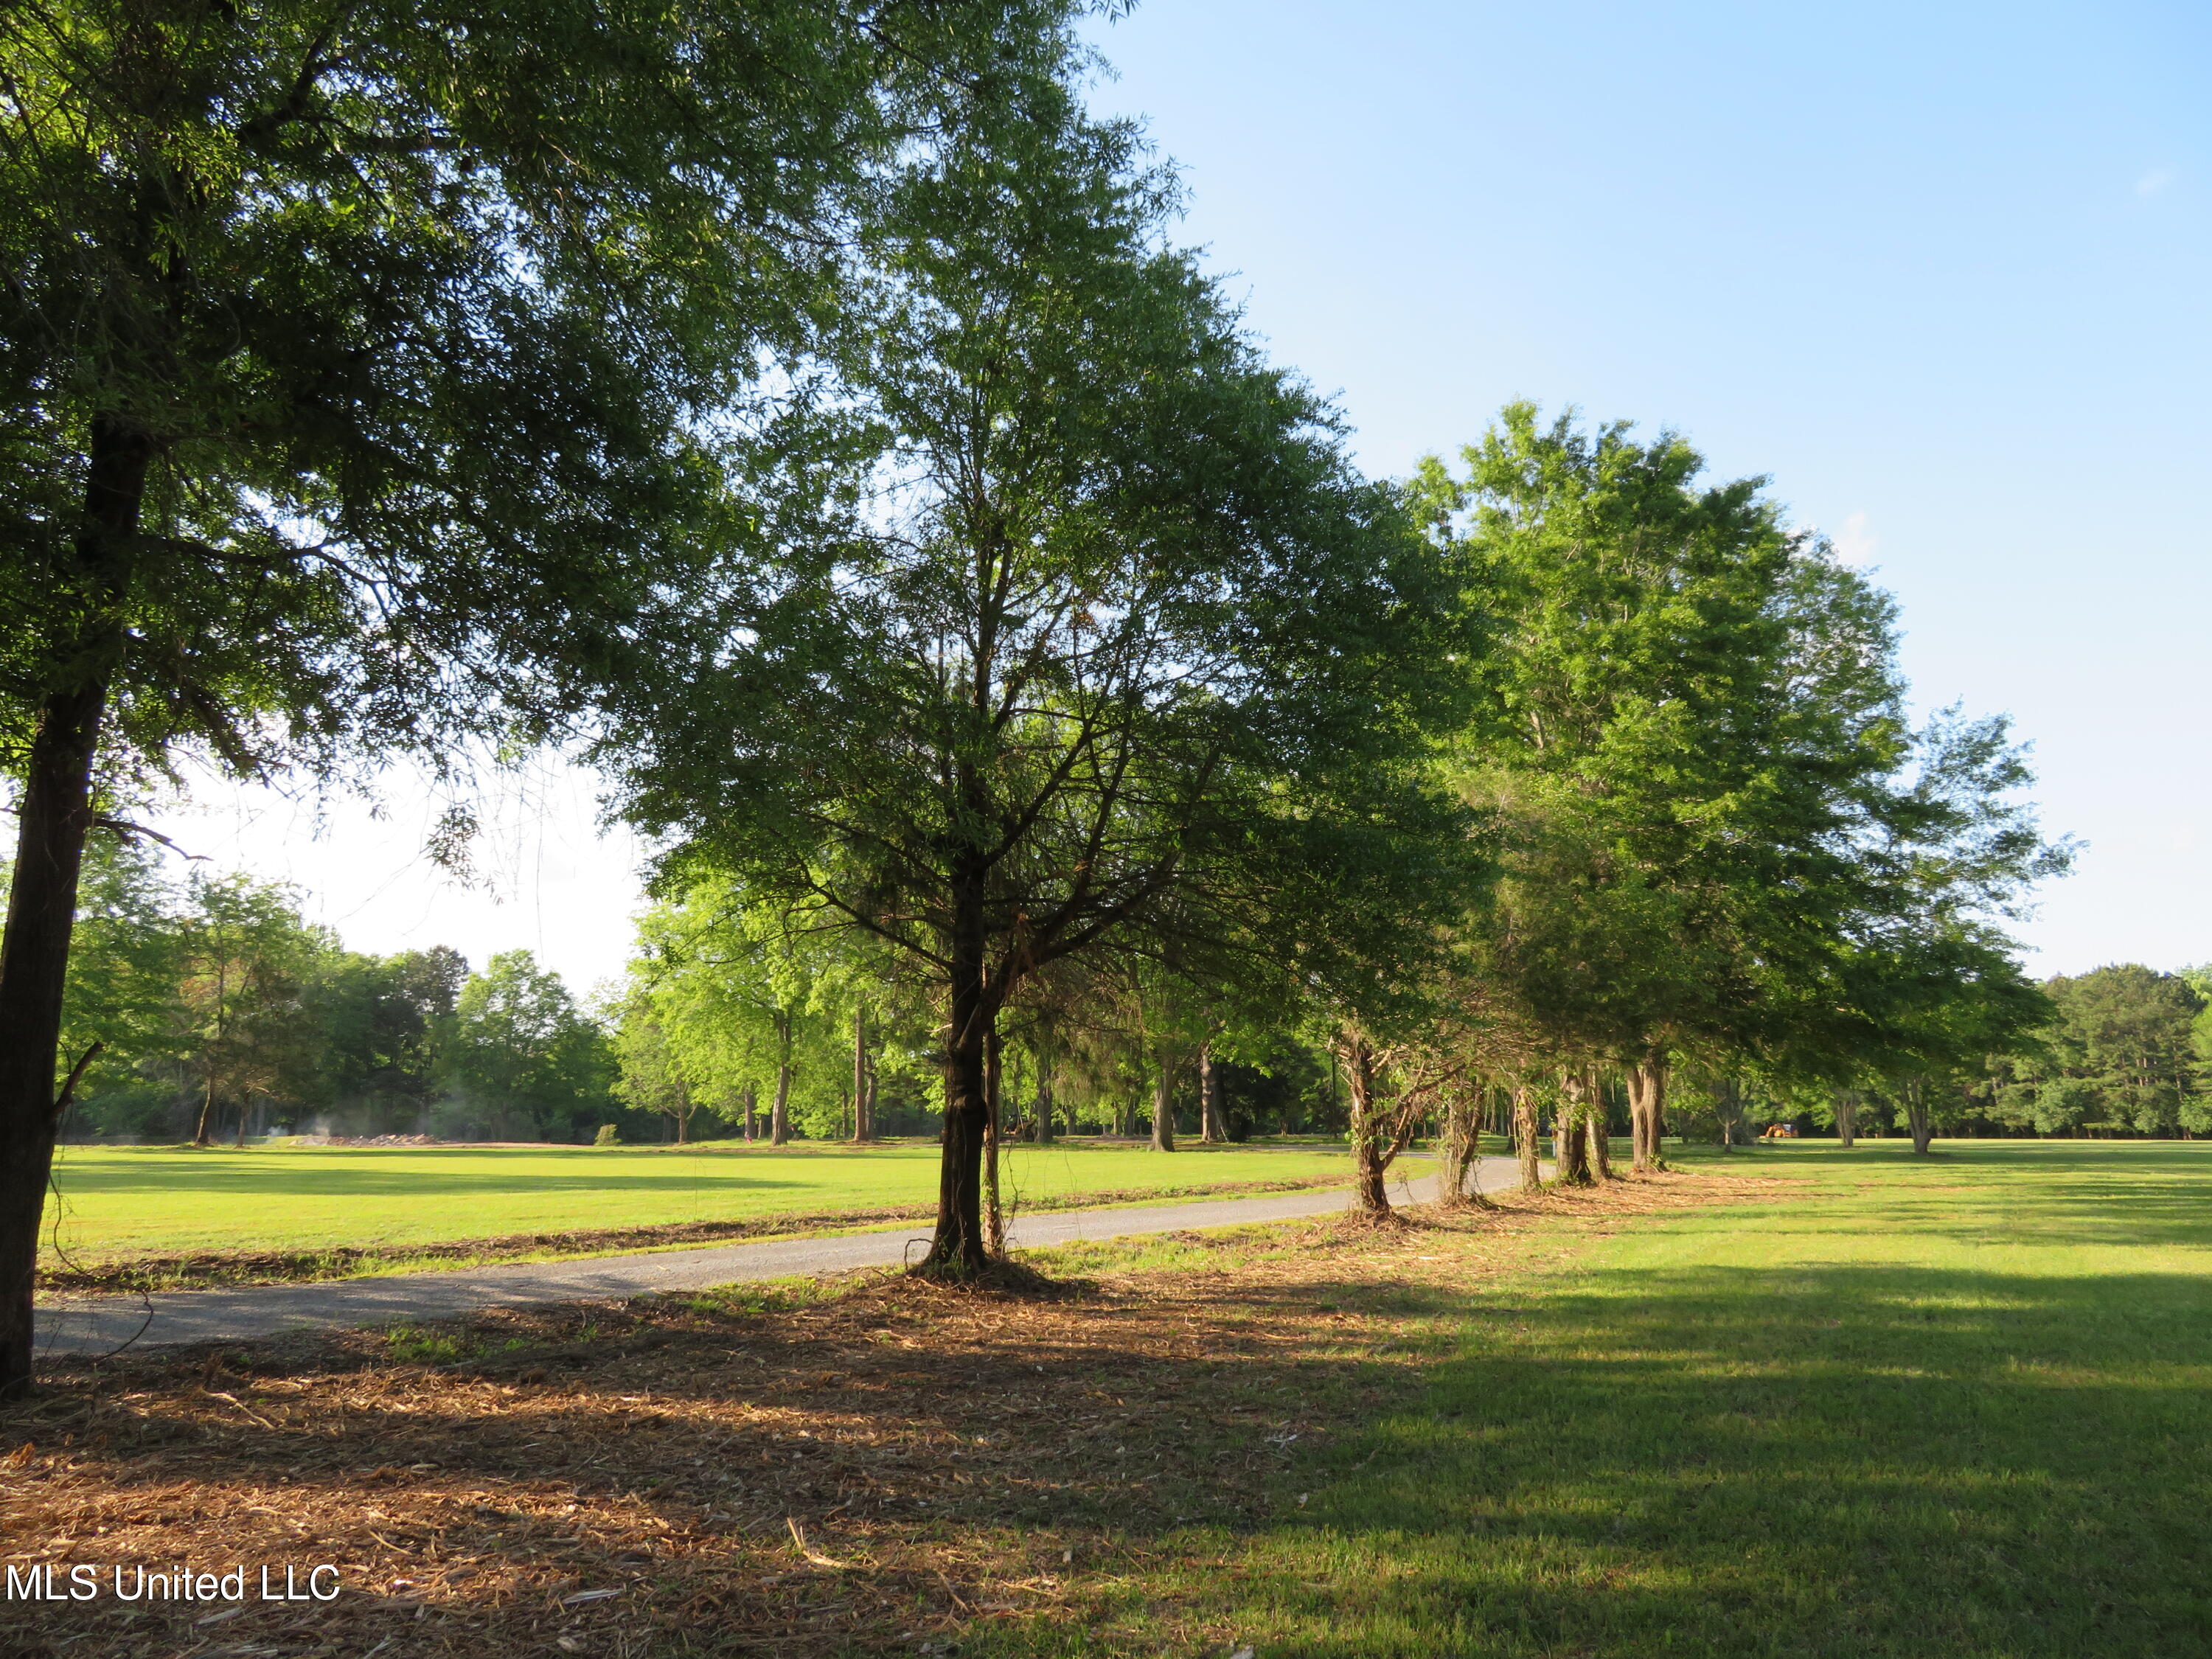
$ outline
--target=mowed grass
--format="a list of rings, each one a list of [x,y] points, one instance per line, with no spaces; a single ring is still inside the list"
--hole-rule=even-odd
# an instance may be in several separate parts
[[[1184,1653],[1198,1630],[1281,1656],[2159,1656],[2212,1653],[2212,1145],[1952,1142],[1920,1161],[1900,1145],[1772,1146],[1729,1159],[1692,1152],[1695,1165],[1778,1179],[1748,1203],[1633,1218],[1576,1246],[1569,1223],[1526,1241],[1529,1257],[1550,1263],[1429,1301],[1456,1304],[1463,1334],[1415,1394],[1308,1458],[1291,1482],[1311,1496],[1249,1535],[1205,1527],[1130,1542],[1130,1569],[1083,1620],[980,1632],[969,1653]]]
[[[688,1148],[362,1148],[307,1146],[209,1150],[64,1146],[57,1158],[47,1231],[67,1254],[86,1261],[198,1252],[413,1246],[526,1233],[591,1231],[698,1221],[878,1211],[934,1203],[939,1155],[935,1143],[859,1147],[803,1143],[779,1150],[735,1143]],[[1171,1154],[1078,1140],[1007,1149],[1002,1190],[1017,1204],[1092,1192],[1133,1192],[1334,1177],[1349,1172],[1342,1149],[1190,1148]]]

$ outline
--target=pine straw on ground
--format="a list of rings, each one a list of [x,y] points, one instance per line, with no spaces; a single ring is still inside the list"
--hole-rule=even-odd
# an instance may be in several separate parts
[[[551,1256],[578,1256],[847,1231],[934,1219],[934,1205],[774,1215],[732,1220],[705,1220],[605,1229],[534,1232],[413,1245],[326,1247],[319,1249],[216,1251],[83,1260],[60,1257],[42,1263],[34,1277],[37,1291],[56,1293],[149,1292],[319,1281],[411,1269],[471,1267]],[[1113,1189],[1022,1200],[1021,1212],[1050,1212],[1206,1197],[1228,1197],[1320,1189],[1343,1184],[1341,1175],[1297,1179],[1231,1181],[1175,1187]]]
[[[1401,1226],[1298,1223],[1038,1253],[1058,1291],[1020,1297],[873,1273],[785,1293],[750,1288],[543,1310],[503,1310],[434,1328],[326,1334],[140,1355],[55,1370],[36,1399],[1,1416],[0,1563],[95,1564],[102,1594],[87,1603],[0,1602],[0,1654],[48,1659],[167,1656],[437,1656],[941,1653],[980,1624],[1082,1620],[1088,1595],[1190,1527],[1220,1541],[1287,1512],[1298,1456],[1407,1397],[1449,1333],[1482,1316],[1470,1292],[1486,1276],[1553,1259],[1640,1212],[1771,1194],[1776,1182],[1677,1174],[1571,1194],[1510,1195],[1495,1212],[1418,1212]],[[183,1564],[198,1571],[295,1568],[337,1565],[343,1589],[331,1603],[118,1603],[112,1567]]]

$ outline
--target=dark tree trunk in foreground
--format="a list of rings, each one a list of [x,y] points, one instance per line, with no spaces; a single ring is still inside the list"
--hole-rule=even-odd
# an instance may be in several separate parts
[[[3,948],[0,946],[0,1397],[17,1396],[29,1387],[33,1348],[33,1289],[39,1237],[58,1125],[55,1084],[64,991],[82,854],[92,817],[89,782],[104,699],[102,688],[48,699],[38,720],[21,800],[19,836]]]
[[[1373,1052],[1364,1038],[1354,1037],[1347,1046],[1346,1056],[1350,1098],[1350,1131],[1355,1162],[1354,1204],[1359,1212],[1373,1218],[1393,1214],[1387,1191],[1387,1171],[1394,1148],[1386,1148],[1382,1103],[1376,1097]]]
[[[95,815],[90,785],[106,702],[110,666],[124,644],[123,628],[113,617],[96,617],[76,642],[78,683],[44,696],[35,716],[18,805],[19,830],[4,940],[0,943],[0,1398],[19,1395],[30,1387],[33,1333],[33,1294],[38,1243],[63,1098],[57,1100],[58,1048],[83,852]],[[152,452],[149,441],[110,421],[94,425],[85,498],[86,517],[74,551],[95,593],[119,599]]]
[[[1516,1152],[1522,1191],[1534,1192],[1540,1189],[1540,1126],[1534,1092],[1526,1084],[1516,1085],[1513,1095],[1513,1127]]]
[[[988,1133],[987,1039],[997,1016],[987,976],[982,872],[959,872],[953,884],[953,924],[949,942],[948,1037],[943,1059],[944,1121],[939,1209],[934,1237],[922,1267],[925,1272],[959,1276],[980,1272],[989,1264],[982,1217],[982,1167]]]
[[[1210,1042],[1201,1047],[1198,1060],[1201,1122],[1201,1141],[1206,1144],[1225,1144],[1229,1139],[1221,1103],[1220,1079],[1212,1063]]]

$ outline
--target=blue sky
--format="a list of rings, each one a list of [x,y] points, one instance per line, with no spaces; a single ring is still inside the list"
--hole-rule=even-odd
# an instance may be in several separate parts
[[[1903,600],[1905,663],[1923,703],[2008,712],[2036,746],[2046,823],[2089,845],[2024,933],[2044,973],[2136,958],[2163,968],[2212,958],[2202,640],[2212,600],[2212,9],[2175,5],[1430,4],[1156,0],[1091,33],[1121,73],[1097,92],[1098,107],[1140,116],[1188,183],[1188,238],[1205,245],[1277,355],[1342,400],[1365,465],[1387,475],[1472,437],[1512,397],[1682,430],[1727,474],[1765,473],[1798,520],[1824,528]],[[196,848],[300,883],[358,949],[453,942],[480,964],[496,948],[533,947],[581,988],[620,971],[636,896],[629,844],[593,840],[588,785],[545,771],[490,813],[486,890],[454,891],[415,861],[431,811],[398,778],[388,820],[216,791],[189,832]]]
[[[2046,825],[2088,842],[2075,876],[2052,887],[2024,935],[2045,972],[2132,958],[2165,966],[2212,958],[2203,644],[2212,596],[2212,8],[2142,4],[1309,4],[1275,0],[1156,0],[1091,32],[1120,72],[1094,101],[1138,116],[1188,182],[1188,239],[1206,246],[1276,354],[1342,399],[1366,467],[1389,475],[1473,436],[1512,397],[1682,430],[1726,475],[1765,474],[1797,520],[1824,528],[1903,601],[1905,665],[1922,703],[2008,712],[2035,748]]]

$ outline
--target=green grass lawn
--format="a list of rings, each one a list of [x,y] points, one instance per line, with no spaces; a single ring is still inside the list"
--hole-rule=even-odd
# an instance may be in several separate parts
[[[502,1235],[886,1209],[934,1203],[939,1149],[933,1143],[860,1148],[805,1143],[779,1150],[735,1143],[691,1148],[357,1148],[309,1146],[232,1149],[62,1147],[57,1159],[48,1235],[58,1214],[63,1250],[89,1261],[146,1254],[419,1245]],[[1188,1148],[1173,1155],[1075,1141],[1008,1148],[1005,1189],[1015,1200],[1334,1176],[1347,1169],[1342,1149]]]
[[[1173,1631],[1228,1632],[1265,1659],[1292,1656],[2171,1656],[2212,1654],[2212,1145],[1964,1142],[1917,1160],[1901,1144],[1773,1146],[1727,1161],[1692,1152],[1693,1164],[1789,1178],[1789,1196],[1637,1218],[1577,1244],[1569,1226],[1529,1235],[1528,1255],[1548,1265],[1446,1297],[1458,1334],[1413,1402],[1381,1406],[1372,1424],[1312,1455],[1288,1483],[1311,1498],[1244,1537],[1204,1527],[1132,1553],[1139,1565],[1081,1627],[1029,1626],[986,1638],[972,1653],[1180,1652]]]

